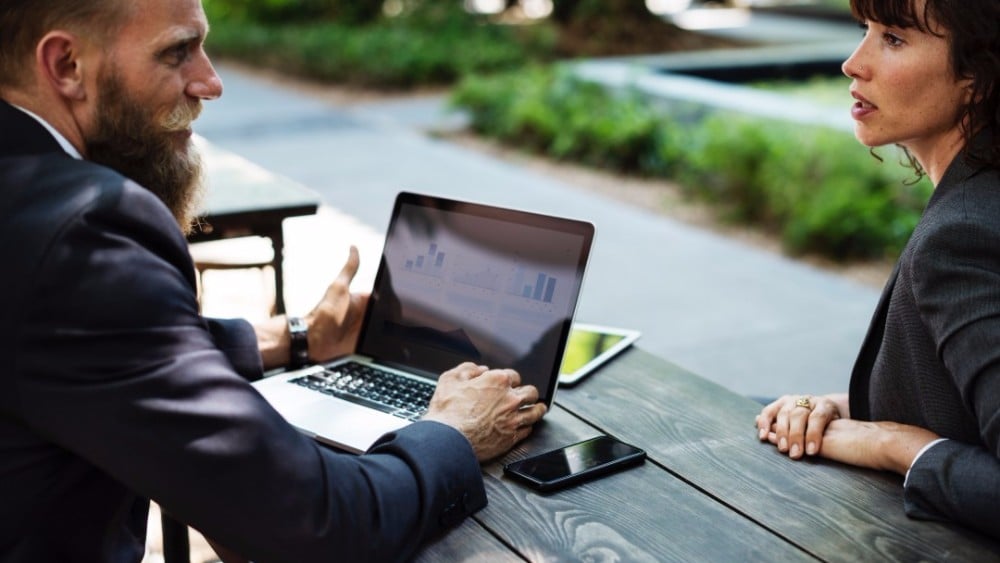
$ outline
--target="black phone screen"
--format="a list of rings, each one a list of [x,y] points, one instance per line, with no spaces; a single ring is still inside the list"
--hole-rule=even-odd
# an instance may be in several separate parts
[[[645,457],[645,452],[637,447],[627,444],[609,436],[600,436],[508,464],[504,468],[505,473],[516,477],[541,490],[550,490],[570,485],[625,467],[641,462]]]

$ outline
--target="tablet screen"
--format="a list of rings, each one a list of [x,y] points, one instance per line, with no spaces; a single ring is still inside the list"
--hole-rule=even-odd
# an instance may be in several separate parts
[[[579,323],[574,323],[569,335],[560,370],[559,383],[564,386],[573,384],[599,367],[632,344],[641,335],[638,331],[626,329]]]

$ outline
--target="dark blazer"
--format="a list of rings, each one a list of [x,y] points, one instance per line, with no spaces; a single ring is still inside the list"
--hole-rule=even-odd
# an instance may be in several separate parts
[[[893,421],[922,427],[950,439],[927,450],[911,468],[903,489],[906,514],[916,518],[956,521],[1000,539],[1000,170],[970,165],[961,154],[950,166],[934,192],[885,289],[853,373],[850,389],[850,417],[864,420]]]
[[[289,426],[245,380],[260,375],[260,360],[252,328],[243,321],[209,322],[198,315],[193,267],[184,238],[168,210],[153,194],[108,169],[69,157],[35,120],[0,100],[0,260],[6,274],[0,298],[0,356],[8,360],[0,376],[0,561],[63,562],[137,561],[142,557],[149,499],[217,541],[257,561],[399,560],[408,558],[425,540],[456,524],[486,503],[480,468],[467,440],[454,429],[434,422],[420,422],[386,436],[363,457],[324,449]]]

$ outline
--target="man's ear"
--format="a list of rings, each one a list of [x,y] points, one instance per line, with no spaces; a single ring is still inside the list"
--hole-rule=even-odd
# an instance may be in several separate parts
[[[39,73],[39,79],[42,84],[46,84],[67,98],[79,101],[86,98],[86,90],[84,82],[83,62],[82,58],[84,47],[83,43],[76,35],[63,31],[56,30],[48,33],[39,41],[36,52],[36,62]]]

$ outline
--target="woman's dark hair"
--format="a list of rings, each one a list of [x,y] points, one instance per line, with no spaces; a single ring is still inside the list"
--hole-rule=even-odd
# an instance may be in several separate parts
[[[969,157],[974,161],[995,168],[1000,168],[1000,55],[1000,0],[926,0],[921,11],[919,0],[851,0],[851,8],[855,17],[861,21],[874,21],[884,25],[918,29],[924,32],[940,34],[943,28],[950,42],[952,68],[959,79],[972,79],[972,101],[964,108],[960,117]],[[972,146],[972,138],[983,128],[992,134],[988,144]]]

